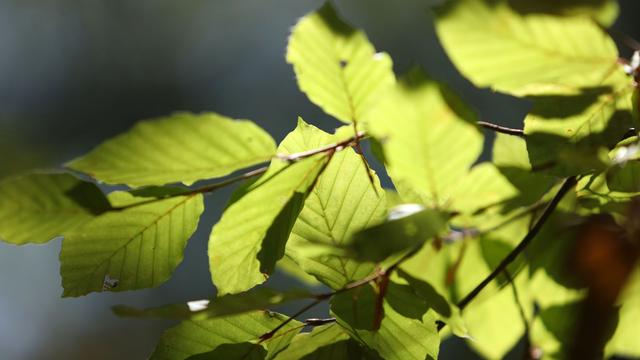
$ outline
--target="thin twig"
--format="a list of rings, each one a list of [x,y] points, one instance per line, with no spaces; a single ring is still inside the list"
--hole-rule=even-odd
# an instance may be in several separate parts
[[[319,148],[301,152],[287,155],[277,155],[278,159],[289,162],[293,162],[319,154],[331,151],[336,152],[343,150],[346,148],[356,145],[360,139],[364,138],[367,135],[363,132],[359,132],[351,137],[345,140],[341,141],[337,143],[327,145]]]
[[[522,137],[527,137],[522,129],[519,129],[511,128],[495,124],[483,121],[476,121],[477,125],[484,128],[500,133]]]
[[[323,302],[331,298],[336,295],[361,287],[379,279],[387,278],[405,261],[412,257],[420,248],[416,248],[408,252],[396,261],[385,270],[379,269],[370,275],[362,279],[350,283],[339,289],[330,292],[319,294],[314,296],[315,300],[299,310],[270,331],[259,337],[259,342],[265,341],[273,337],[281,329],[296,318]]]
[[[540,231],[542,227],[553,213],[564,196],[568,193],[570,189],[574,187],[577,181],[575,175],[566,179],[561,187],[554,197],[549,203],[540,217],[518,245],[510,252],[490,274],[467,295],[463,299],[458,302],[457,306],[462,310],[492,281],[510,265],[527,247]]]

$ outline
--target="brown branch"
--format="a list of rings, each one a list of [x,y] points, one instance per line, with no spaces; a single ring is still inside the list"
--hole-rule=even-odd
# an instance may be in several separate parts
[[[464,298],[458,302],[457,306],[462,310],[492,281],[510,265],[527,247],[540,231],[542,227],[553,213],[564,196],[575,186],[577,181],[575,175],[566,179],[561,187],[554,197],[549,203],[540,217],[518,245],[511,251],[489,275],[468,294]]]
[[[526,137],[526,136],[523,130],[511,128],[495,124],[483,121],[477,121],[476,124],[481,127],[500,133],[522,137]]]

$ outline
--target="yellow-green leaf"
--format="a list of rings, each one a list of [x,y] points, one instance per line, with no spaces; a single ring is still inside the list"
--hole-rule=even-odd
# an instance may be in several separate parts
[[[327,113],[346,123],[359,121],[389,85],[393,84],[395,80],[390,57],[384,53],[377,53],[363,32],[353,28],[341,20],[332,6],[328,3],[320,9],[303,17],[293,29],[287,49],[287,61],[293,65],[300,89],[307,94],[310,100],[319,106]]]
[[[419,70],[413,70],[392,91],[388,92],[375,111],[368,116],[366,126],[371,135],[381,142],[388,172],[402,197],[407,201],[424,203],[430,206],[446,207],[451,204],[456,182],[467,175],[471,166],[477,159],[482,149],[483,136],[475,124],[476,117],[451,91],[444,86],[430,79]]]
[[[618,52],[612,39],[593,21],[586,17],[560,17],[536,13],[522,14],[514,11],[506,0],[452,0],[437,10],[436,26],[439,37],[448,55],[463,75],[479,87],[489,87],[497,91],[520,96],[543,94],[576,94],[581,88],[598,86],[605,77],[617,66]]]
[[[157,286],[168,280],[175,269],[182,261],[186,243],[196,229],[199,218],[204,209],[202,194],[193,194],[166,199],[129,207],[124,210],[107,212],[66,235],[60,256],[62,283],[64,290],[63,296],[78,296],[97,291],[123,291]],[[114,204],[131,204],[134,200],[145,201],[145,199],[135,199],[129,194],[120,192],[109,196]]]
[[[225,176],[237,170],[270,160],[275,154],[275,143],[269,134],[249,120],[234,120],[215,113],[194,114],[186,113],[178,113],[168,117],[140,122],[129,131],[103,143],[88,154],[67,164],[70,168],[86,173],[99,180],[112,184],[125,184],[133,186],[159,185],[182,182],[188,185],[199,180]]]
[[[292,227],[300,211],[310,188],[327,163],[327,157],[323,154],[319,154],[290,164],[280,160],[274,160],[269,170],[256,181],[236,191],[233,202],[228,206],[219,222],[214,226],[209,243],[209,257],[212,279],[220,295],[245,291],[265,281],[274,270],[276,262],[284,255],[284,249]],[[318,141],[308,133],[324,133],[317,129],[311,131],[310,126],[301,121],[296,129],[285,138],[279,148],[279,152],[284,154],[306,139]],[[329,135],[325,133],[320,138]]]
[[[65,234],[88,221],[98,214],[108,209],[111,205],[98,187],[91,183],[82,181],[71,175],[62,173],[35,173],[5,179],[0,184],[0,240],[19,245],[30,243],[44,243],[57,236]]]

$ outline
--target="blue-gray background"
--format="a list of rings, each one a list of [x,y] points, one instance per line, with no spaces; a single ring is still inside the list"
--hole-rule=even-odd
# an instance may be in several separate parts
[[[252,119],[270,131],[278,141],[295,125],[297,115],[329,131],[336,125],[298,91],[291,68],[283,59],[288,32],[297,19],[321,4],[320,0],[220,0],[198,1],[140,0],[131,1],[63,0],[0,0],[0,178],[33,167],[54,167],[89,150],[94,145],[129,128],[137,120],[164,115],[179,110],[219,112],[233,117]],[[169,282],[158,288],[134,292],[94,294],[78,299],[61,299],[58,257],[60,239],[41,246],[12,246],[0,243],[0,359],[136,359],[148,356],[167,322],[124,320],[114,317],[108,308],[114,304],[152,305],[211,296],[215,293],[209,278],[206,245],[209,230],[218,217],[229,192],[221,192],[207,199],[208,208],[197,232],[188,245],[185,260]],[[365,29],[378,49],[391,53],[398,74],[417,64],[425,68],[434,78],[447,82],[487,120],[520,128],[528,105],[505,96],[474,88],[457,74],[438,44],[427,9],[431,0],[344,0],[336,2],[341,12],[350,22]],[[622,15],[615,27],[639,38],[638,14],[640,3],[636,0],[621,1]],[[452,359],[462,357],[459,343],[446,347]],[[279,276],[277,286],[285,286],[292,280]]]

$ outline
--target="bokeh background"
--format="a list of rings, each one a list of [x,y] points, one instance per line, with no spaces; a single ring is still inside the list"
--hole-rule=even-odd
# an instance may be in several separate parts
[[[297,88],[293,72],[284,59],[287,35],[298,18],[322,4],[320,0],[202,0],[182,1],[158,0],[0,0],[0,178],[32,168],[52,168],[84,153],[102,141],[128,129],[138,120],[165,115],[175,111],[214,111],[237,118],[253,119],[280,140],[294,126],[298,115],[328,131],[338,124],[309,102]],[[206,244],[211,227],[217,220],[230,192],[225,190],[207,198],[208,208],[186,251],[185,260],[169,282],[157,288],[133,292],[93,294],[82,298],[61,299],[58,257],[60,239],[44,245],[19,247],[0,243],[0,359],[138,359],[148,357],[162,331],[173,323],[162,321],[123,320],[111,315],[110,306],[121,303],[146,306],[213,296],[215,292],[209,277]],[[437,41],[428,9],[436,0],[338,0],[336,5],[345,18],[365,30],[376,47],[391,54],[397,74],[419,64],[435,78],[449,84],[487,120],[520,128],[528,103],[473,87],[456,72]],[[621,16],[614,28],[640,39],[640,0],[621,0]],[[444,358],[475,358],[459,341],[443,345]],[[277,275],[275,286],[290,286],[295,280]]]

